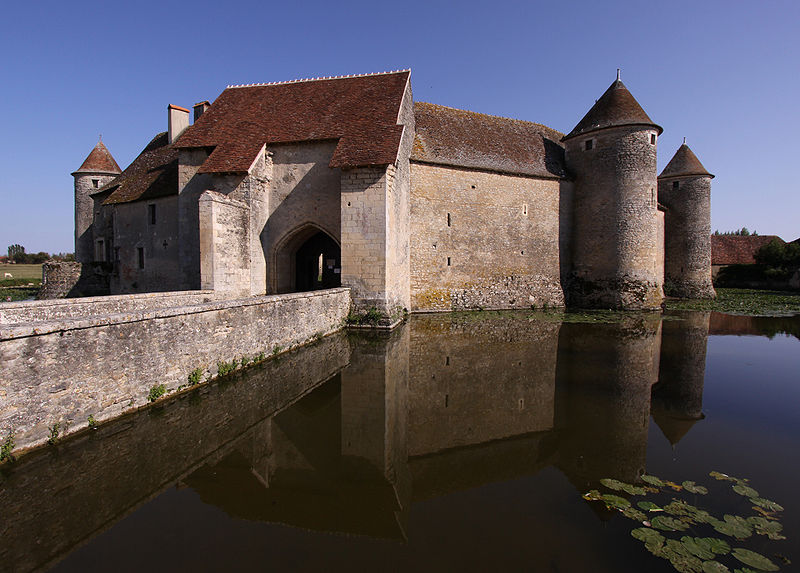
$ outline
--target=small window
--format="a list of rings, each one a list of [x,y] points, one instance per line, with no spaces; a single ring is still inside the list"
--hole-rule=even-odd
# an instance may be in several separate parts
[[[451,258],[449,257],[447,257],[447,266],[451,266]]]
[[[140,269],[144,269],[145,267],[144,248],[142,247],[138,247],[137,249],[138,263],[138,268]]]
[[[99,186],[99,179],[92,179],[92,184],[93,188],[98,188]]]
[[[105,243],[103,239],[96,240],[95,253],[95,261],[100,262],[105,262],[106,259],[105,254]]]
[[[591,139],[585,141],[585,150],[592,150],[593,148],[593,140]]]
[[[680,185],[679,182],[679,181],[674,181],[672,185],[672,188],[678,190]]]
[[[650,143],[653,145],[657,144],[656,143],[656,134],[651,134],[650,137]]]
[[[528,206],[527,204],[523,204],[523,215],[526,216],[528,215]]]
[[[449,213],[447,213],[447,226],[450,227],[451,227],[451,214]]]
[[[153,225],[156,223],[156,205],[154,204],[149,204],[148,207],[148,219],[150,224]]]

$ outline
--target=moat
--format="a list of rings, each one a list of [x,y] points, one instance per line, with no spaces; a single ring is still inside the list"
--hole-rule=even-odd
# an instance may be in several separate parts
[[[675,571],[668,561],[652,556],[630,534],[630,521],[581,496],[607,477],[635,483],[643,473],[713,486],[712,470],[749,479],[762,495],[781,504],[784,541],[755,536],[746,543],[789,571],[800,563],[800,497],[797,493],[800,385],[800,317],[762,318],[695,312],[566,315],[511,312],[415,315],[389,334],[341,332],[302,348],[28,454],[0,469],[0,571],[83,571],[94,568],[117,571],[499,571],[594,572]],[[741,511],[729,498],[708,498],[709,509],[719,514]]]

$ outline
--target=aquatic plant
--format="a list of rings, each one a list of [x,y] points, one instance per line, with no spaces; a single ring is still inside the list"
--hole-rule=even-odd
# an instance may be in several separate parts
[[[147,398],[150,403],[154,402],[164,395],[166,392],[166,388],[165,384],[161,384],[153,386],[150,390]]]
[[[599,480],[603,487],[616,493],[603,493],[595,488],[583,495],[583,499],[604,504],[607,509],[617,511],[640,525],[631,530],[630,535],[644,544],[644,548],[655,556],[668,560],[676,570],[685,573],[714,573],[718,572],[751,573],[779,570],[779,566],[770,558],[740,545],[753,536],[764,536],[771,540],[784,540],[778,514],[784,509],[778,503],[762,497],[747,480],[714,471],[709,474],[718,481],[731,483],[730,491],[748,500],[754,514],[746,516],[725,514],[720,518],[678,496],[689,493],[693,499],[710,494],[708,488],[693,481],[685,481],[680,484],[650,475],[641,476],[642,485],[636,485],[609,478]],[[659,503],[646,499],[634,503],[617,493],[643,497],[654,496]],[[789,564],[788,558],[780,558],[784,564]]]

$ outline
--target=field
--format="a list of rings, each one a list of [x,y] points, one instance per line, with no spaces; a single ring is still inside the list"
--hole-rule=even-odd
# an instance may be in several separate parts
[[[42,264],[0,264],[0,298],[0,302],[7,301],[25,300],[34,298],[41,284],[42,272]],[[11,274],[11,278],[5,276],[6,273]]]

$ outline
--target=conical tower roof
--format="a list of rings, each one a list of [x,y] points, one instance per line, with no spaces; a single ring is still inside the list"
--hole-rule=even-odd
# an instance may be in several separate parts
[[[679,418],[670,415],[662,409],[654,409],[652,413],[654,421],[671,445],[676,445],[692,428],[698,421],[704,419],[703,414],[698,418]]]
[[[715,176],[708,172],[686,143],[683,143],[672,158],[659,176],[659,178],[663,178],[681,176],[707,176],[712,178]]]
[[[661,127],[654,123],[618,77],[571,132],[561,140],[565,140],[600,129],[629,125],[642,125],[651,126],[657,129],[659,134],[663,131]]]
[[[102,141],[99,141],[79,168],[72,175],[80,173],[117,174],[122,172],[117,163]]]

